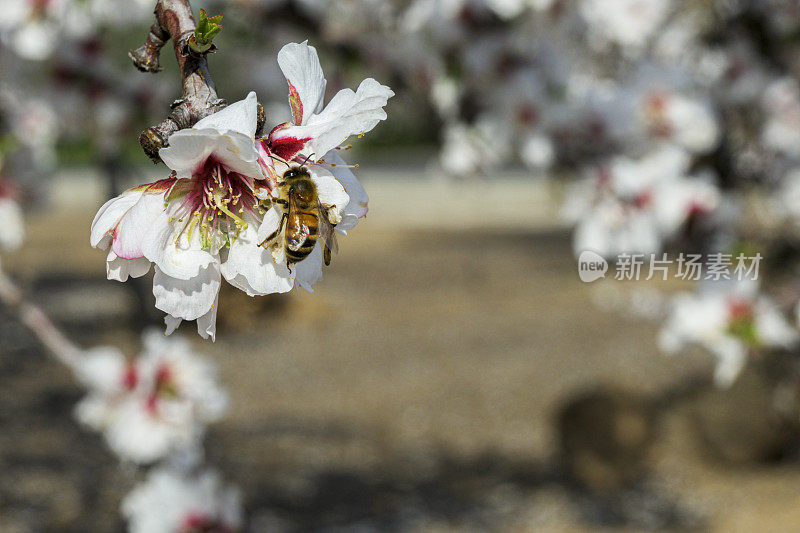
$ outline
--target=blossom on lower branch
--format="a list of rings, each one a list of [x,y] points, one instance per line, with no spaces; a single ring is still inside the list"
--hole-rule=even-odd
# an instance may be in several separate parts
[[[188,474],[165,468],[160,468],[149,473],[146,480],[131,491],[122,502],[122,513],[128,521],[130,533],[174,533],[207,532],[231,533],[241,530],[243,521],[240,493],[234,488],[220,486],[219,476],[211,470],[195,474]]]
[[[334,151],[350,136],[368,131],[387,116],[382,109],[393,92],[369,77],[356,90],[342,89],[323,110],[325,82],[314,47],[293,43],[280,50],[278,60],[289,82],[293,122],[277,126],[268,137],[256,140],[257,103],[255,94],[199,121],[193,128],[178,131],[169,138],[169,146],[159,151],[161,158],[173,172],[168,178],[131,189],[102,206],[92,223],[91,246],[107,250],[107,278],[121,281],[146,274],[154,263],[154,292],[157,308],[165,312],[168,335],[184,320],[197,320],[198,333],[205,338],[215,336],[217,298],[222,278],[252,296],[285,292],[298,285],[308,289],[321,277],[322,254],[319,246],[303,260],[290,265],[278,247],[265,245],[266,237],[278,231],[285,203],[281,204],[281,177],[288,165],[308,167],[318,193],[320,205],[337,224],[336,229],[343,234],[367,213],[367,195],[356,178]]]
[[[138,357],[128,360],[117,349],[105,347],[89,351],[76,368],[77,378],[89,391],[76,407],[76,416],[81,423],[103,433],[110,448],[123,459],[142,464],[152,463],[174,452],[191,451],[202,436],[206,425],[219,419],[227,408],[227,396],[218,385],[214,366],[195,355],[187,341],[179,338],[166,338],[157,331],[148,331],[143,336],[144,349]]]

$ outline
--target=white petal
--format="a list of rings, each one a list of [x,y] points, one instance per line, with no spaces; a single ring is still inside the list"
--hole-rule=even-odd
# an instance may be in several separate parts
[[[295,279],[297,284],[308,291],[313,292],[313,285],[322,277],[323,255],[320,244],[318,243],[308,257],[294,265],[293,268],[295,272]]]
[[[184,223],[176,221],[170,222],[169,212],[162,212],[152,224],[142,241],[142,251],[145,257],[157,265],[162,272],[171,277],[186,280],[196,277],[199,271],[215,261],[215,257],[201,247],[199,232],[196,228],[192,233],[192,242],[188,241],[188,231],[182,232],[180,240],[176,243],[177,234],[182,231]]]
[[[350,135],[368,132],[380,121],[386,119],[386,114],[383,108],[395,93],[388,87],[382,85],[372,78],[366,78],[360,85],[355,93],[349,89],[344,89],[338,92],[323,110],[308,119],[307,126],[312,129],[313,140],[309,144],[315,153],[321,154],[326,153],[346,140]]]
[[[258,230],[258,238],[260,243],[278,229],[282,216],[282,210],[276,206],[269,209],[264,216]]]
[[[134,259],[143,257],[142,242],[153,222],[165,209],[163,192],[159,193],[145,193],[141,195],[137,203],[125,213],[115,229],[112,249],[117,256],[124,259]]]
[[[77,403],[73,412],[75,417],[78,422],[95,431],[102,431],[106,428],[111,417],[114,414],[107,395],[95,393],[90,393]]]
[[[130,191],[125,193],[106,202],[98,211],[91,225],[90,240],[91,247],[106,249],[110,243],[110,237],[106,238],[123,216],[132,206],[136,204],[143,193],[140,191]]]
[[[166,327],[165,331],[165,335],[170,335],[179,327],[182,322],[182,319],[174,317],[170,315],[165,315],[164,320]]]
[[[324,156],[325,161],[336,163],[338,166],[330,168],[330,171],[343,187],[350,200],[342,212],[342,221],[337,225],[336,229],[344,234],[351,229],[355,227],[359,219],[365,216],[368,211],[368,195],[350,168],[342,166],[340,166],[346,164],[334,149]]]
[[[207,129],[213,129],[223,134],[229,132],[238,132],[252,139],[255,135],[257,124],[257,100],[256,93],[251,91],[245,99],[231,104],[219,111],[202,119],[195,124],[192,129],[198,130]]]
[[[127,364],[124,356],[117,348],[103,346],[86,351],[75,368],[75,373],[78,380],[84,387],[105,394],[111,394],[121,389]]]
[[[227,259],[221,266],[221,273],[231,284],[243,290],[250,296],[286,292],[293,287],[293,276],[289,271],[285,264],[276,265],[270,252],[257,245],[264,240],[259,238],[260,232],[255,229],[254,225],[250,225],[247,230],[243,230],[239,236],[230,246]],[[277,228],[277,220],[272,225],[273,229],[265,233],[265,237]],[[270,215],[270,220],[274,220],[274,215]]]
[[[25,233],[25,228],[21,210],[18,204],[13,200],[6,198],[0,198],[0,231],[0,249],[10,251],[18,248],[23,244]]]
[[[284,46],[279,52],[277,57],[279,65],[290,86],[290,94],[289,98],[295,125],[304,125],[311,115],[322,110],[326,84],[316,49],[305,42],[300,44],[291,43]]]
[[[221,133],[215,129],[185,129],[177,132],[169,138],[169,146],[160,150],[159,155],[164,162],[170,169],[174,170],[179,178],[187,178],[199,171],[202,165],[211,157],[220,162],[228,169],[247,176],[258,178],[262,177],[261,170],[257,162],[258,156],[252,136],[243,133],[233,132]]]
[[[109,250],[107,258],[107,279],[123,282],[127,281],[128,277],[138,278],[146,274],[149,270],[151,266],[151,262],[145,258],[141,257],[130,260],[120,258],[115,254],[113,250]]]
[[[204,315],[197,319],[197,328],[198,332],[203,339],[211,338],[212,342],[215,341],[216,327],[216,322],[218,303],[218,298],[217,298],[209,311]]]
[[[394,95],[391,89],[380,84],[371,77],[362,82],[356,92],[349,89],[344,89],[338,92],[321,113],[312,115],[303,126],[292,126],[284,129],[276,134],[276,138],[291,137],[300,139],[311,138],[308,144],[313,153],[320,155],[326,153],[346,140],[349,136],[370,131],[377,123],[386,118],[386,114],[383,108],[387,103],[388,98]]]
[[[312,173],[312,178],[317,187],[319,198],[321,203],[326,206],[336,206],[340,212],[348,205],[350,198],[341,183],[325,170],[317,166]]]
[[[177,318],[188,320],[194,320],[204,315],[210,311],[216,300],[220,285],[220,276],[219,267],[215,262],[199,271],[197,276],[188,280],[177,279],[167,275],[156,266],[154,278],[153,291],[156,300],[155,307]]]
[[[716,341],[713,347],[710,347],[718,359],[714,374],[714,380],[716,385],[722,387],[727,387],[731,385],[739,375],[747,360],[747,354],[746,349],[742,343],[737,339],[727,336]]]
[[[116,409],[105,431],[105,435],[108,446],[118,455],[123,458],[141,464],[151,463],[162,458],[172,449],[186,442],[187,432],[192,428],[187,428],[185,424],[170,424],[158,417],[153,417],[146,407],[146,399],[136,396],[127,396]]]
[[[46,21],[31,20],[21,23],[18,29],[13,35],[12,43],[17,54],[26,59],[37,61],[46,59],[51,55],[55,46],[58,41],[58,30],[53,24]]]
[[[164,163],[172,170],[176,171],[178,178],[187,178],[192,176],[204,163],[216,146],[216,139],[221,135],[218,131],[209,129],[199,131],[191,129],[184,129],[173,134],[169,139],[169,146],[159,150],[159,155]]]

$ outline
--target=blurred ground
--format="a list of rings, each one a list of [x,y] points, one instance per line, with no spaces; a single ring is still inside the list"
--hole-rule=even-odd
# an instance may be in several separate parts
[[[702,353],[667,359],[655,350],[655,324],[599,309],[592,304],[592,288],[578,281],[566,231],[552,224],[555,202],[539,184],[501,180],[487,202],[478,183],[467,183],[456,192],[445,183],[378,179],[366,182],[372,198],[369,218],[340,243],[340,253],[313,294],[301,292],[278,298],[251,299],[229,290],[221,296],[218,340],[213,346],[196,339],[196,345],[215,360],[232,398],[231,414],[211,431],[206,443],[210,462],[243,489],[253,531],[425,530],[576,531],[604,528],[789,531],[800,522],[800,469],[795,461],[753,466],[730,466],[707,460],[697,443],[686,408],[667,409],[641,471],[625,486],[608,482],[595,492],[566,470],[560,458],[556,414],[582,392],[625,390],[622,402],[635,411],[712,367]],[[0,314],[0,531],[118,531],[117,504],[133,480],[131,470],[117,465],[98,437],[81,432],[67,415],[80,394],[67,372],[45,354],[7,314]],[[123,285],[104,280],[103,253],[88,248],[88,227],[97,206],[84,202],[79,208],[66,197],[62,206],[33,216],[28,247],[3,263],[83,344],[114,343],[135,354],[140,316],[133,293]],[[610,476],[590,466],[602,480]],[[589,447],[596,436],[586,431]],[[194,335],[190,324],[180,332]]]

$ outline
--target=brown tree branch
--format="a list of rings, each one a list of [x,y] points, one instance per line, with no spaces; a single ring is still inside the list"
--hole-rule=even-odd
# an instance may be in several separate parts
[[[159,124],[149,128],[140,134],[139,141],[146,154],[155,162],[160,162],[159,149],[168,145],[168,139],[171,134],[181,129],[190,127],[204,117],[225,107],[226,102],[218,97],[215,86],[208,69],[205,53],[198,53],[188,47],[188,40],[194,33],[196,27],[189,0],[158,0],[155,10],[155,21],[144,45],[130,52],[129,56],[137,68],[144,72],[160,72],[159,56],[161,48],[171,39],[182,79],[182,97],[171,104],[172,111],[168,117]]]
[[[71,368],[75,369],[82,356],[82,350],[69,340],[39,307],[25,300],[21,291],[10,278],[0,271],[0,303],[16,314],[19,319],[59,361]]]

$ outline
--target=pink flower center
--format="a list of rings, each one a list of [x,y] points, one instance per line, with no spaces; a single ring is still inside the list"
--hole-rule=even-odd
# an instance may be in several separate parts
[[[18,192],[15,186],[10,183],[6,181],[0,180],[0,199],[5,198],[16,199],[18,195]]]
[[[517,113],[519,122],[524,125],[531,126],[535,125],[538,122],[540,114],[538,110],[534,105],[530,104],[525,104],[520,106]]]
[[[747,301],[736,298],[729,301],[728,304],[729,320],[732,321],[751,322],[754,318],[754,310],[752,304]]]
[[[200,230],[201,241],[206,248],[218,247],[235,240],[243,229],[247,229],[248,223],[243,219],[247,213],[259,218],[258,206],[259,202],[254,193],[254,184],[252,179],[235,172],[230,171],[217,161],[210,158],[189,180],[178,180],[167,197],[182,197],[182,202],[173,215],[179,223],[185,223],[179,236],[188,231],[190,240],[194,230]],[[223,240],[219,241],[221,235]]]
[[[652,196],[649,191],[645,191],[636,195],[632,200],[633,206],[638,209],[642,209],[648,207],[652,202]]]
[[[660,92],[658,92],[649,96],[645,104],[645,113],[650,122],[650,131],[653,136],[660,137],[669,137],[673,132],[672,126],[667,119],[666,114],[670,99],[668,95]]]
[[[128,391],[133,390],[137,386],[139,377],[137,369],[134,364],[128,363],[125,369],[123,376],[123,385]]]
[[[285,161],[291,161],[305,146],[312,137],[306,137],[300,138],[289,136],[280,136],[275,133],[286,125],[279,125],[274,128],[266,142],[262,140],[261,145],[262,150],[258,150],[264,157],[271,153]],[[272,165],[273,161],[266,161],[267,164]]]
[[[175,382],[173,372],[168,364],[162,363],[157,367],[152,391],[146,401],[146,408],[149,413],[154,416],[158,415],[159,401],[163,398],[174,398],[178,396],[178,388]]]
[[[181,525],[180,530],[181,533],[232,533],[232,530],[223,524],[218,520],[203,514],[197,513],[191,513],[186,517]]]

